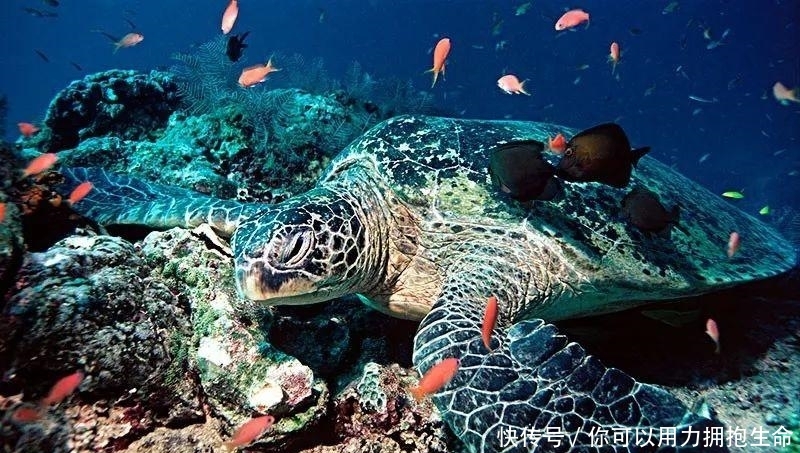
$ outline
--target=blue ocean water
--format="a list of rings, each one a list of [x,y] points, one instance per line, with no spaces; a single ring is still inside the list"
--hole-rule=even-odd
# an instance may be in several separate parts
[[[601,122],[617,121],[625,128],[634,146],[651,145],[654,157],[671,164],[718,193],[727,190],[744,190],[745,198],[736,203],[753,214],[763,205],[800,207],[800,104],[782,106],[772,97],[771,86],[778,80],[790,88],[800,85],[800,4],[795,0],[701,0],[673,2],[665,0],[583,0],[576,2],[533,0],[525,14],[515,14],[526,0],[388,0],[294,1],[241,0],[234,33],[250,31],[245,57],[248,63],[264,62],[274,52],[324,58],[329,74],[342,77],[354,60],[375,78],[394,77],[413,80],[418,89],[432,91],[438,107],[455,116],[550,121],[582,129]],[[17,121],[41,122],[50,99],[70,82],[87,74],[114,68],[147,70],[173,66],[172,54],[186,51],[219,35],[220,15],[229,1],[63,0],[54,8],[39,0],[6,0],[0,4],[0,59],[5,70],[0,74],[0,92],[9,98],[7,139],[15,140]],[[430,90],[430,51],[441,36],[453,41],[445,78]],[[591,24],[557,33],[552,25],[567,8],[581,7],[591,15]],[[533,96],[507,96],[496,87],[496,79],[509,71],[524,79]],[[142,44],[113,53],[110,41],[94,29],[121,36],[133,29],[146,36]],[[606,60],[612,40],[621,44],[622,60],[613,76]],[[57,12],[58,18],[36,17],[23,8]],[[689,99],[690,95],[713,101],[706,103]],[[719,46],[707,48],[727,32]],[[34,51],[39,50],[50,60],[46,62]],[[676,2],[671,13],[664,9]]]

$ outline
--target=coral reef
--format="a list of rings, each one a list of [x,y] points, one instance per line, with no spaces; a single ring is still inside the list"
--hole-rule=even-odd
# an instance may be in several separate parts
[[[23,230],[16,207],[9,199],[8,192],[15,175],[15,169],[22,163],[7,143],[3,142],[0,145],[0,162],[4,162],[0,167],[0,203],[6,203],[5,221],[0,223],[0,294],[5,295],[14,279],[14,274],[22,259],[23,247]]]
[[[452,441],[446,432],[443,421],[438,417],[438,413],[430,401],[415,403],[407,391],[408,387],[416,384],[416,374],[394,365],[385,367],[370,362],[364,368],[364,372],[361,378],[354,381],[337,396],[334,403],[336,434],[338,442],[335,446],[319,446],[303,451],[303,453],[351,452],[409,452],[424,453],[449,452],[448,443]]]
[[[59,162],[69,166],[102,166],[112,171],[123,173],[130,172],[151,180],[182,187],[225,198],[236,197],[237,186],[235,181],[227,177],[234,156],[248,148],[247,141],[234,113],[222,110],[202,117],[188,117],[179,112],[173,114],[165,124],[165,128],[155,140],[127,140],[116,137],[100,137],[84,140],[76,148],[59,152]]]
[[[84,79],[73,82],[55,96],[48,109],[42,130],[28,141],[42,152],[54,152],[75,147],[83,140],[92,137],[99,137],[111,134],[127,139],[140,139],[151,136],[154,132],[164,127],[169,116],[179,105],[180,100],[174,79],[171,73],[156,71],[145,74],[130,70],[111,70],[86,76]]]
[[[128,423],[124,420],[136,411],[137,426],[114,438],[118,440],[128,434],[142,434],[149,426],[142,419],[158,420],[159,424],[179,424],[197,420],[201,412],[197,393],[190,380],[167,381],[168,369],[185,366],[170,354],[168,333],[189,329],[185,317],[168,288],[146,275],[142,260],[136,257],[130,244],[116,237],[83,235],[67,237],[44,252],[27,254],[16,278],[16,287],[5,305],[0,323],[5,334],[0,353],[1,361],[13,371],[13,377],[5,383],[24,392],[27,400],[33,401],[47,393],[49,383],[76,370],[81,370],[87,375],[80,392],[81,405],[53,415],[75,421],[103,417],[103,424]],[[86,447],[95,446],[103,434],[96,431],[94,438],[85,440]],[[12,446],[25,437],[10,436],[5,445]],[[104,405],[107,411],[97,413]]]
[[[239,309],[251,315],[243,318],[250,323],[240,321],[235,307],[243,305],[233,287],[232,263],[219,251],[207,250],[202,239],[185,230],[175,229],[148,235],[140,245],[141,253],[152,270],[152,276],[164,282],[174,291],[181,305],[186,306],[191,314],[191,334],[176,332],[173,355],[189,357],[198,378],[206,400],[214,413],[232,427],[244,422],[251,413],[271,413],[278,419],[274,429],[258,443],[273,446],[285,446],[298,433],[306,432],[323,416],[328,395],[327,386],[306,366],[268,344],[261,328],[271,317],[269,311],[255,307]]]
[[[386,361],[396,362],[409,367],[413,336],[416,329],[416,323],[379,314],[365,305],[356,297],[345,297],[329,303],[309,306],[275,306],[275,315],[269,327],[269,341],[277,348],[299,359],[331,384],[332,393],[337,393],[353,381],[360,381],[363,375],[362,366],[381,357]],[[299,337],[296,332],[304,332]]]
[[[234,169],[250,174],[247,186],[250,199],[275,202],[310,188],[329,159],[360,134],[379,121],[400,113],[425,113],[431,111],[431,97],[428,93],[416,91],[411,83],[394,80],[376,80],[354,63],[343,82],[331,78],[325,69],[323,60],[317,57],[309,62],[298,54],[286,57],[278,53],[274,58],[275,64],[283,70],[271,75],[265,85],[243,90],[235,81],[245,62],[232,63],[225,58],[225,37],[219,37],[201,45],[191,53],[180,53],[173,56],[179,63],[170,70],[175,74],[185,110],[193,114],[203,114],[221,109],[235,109],[248,127],[251,152],[242,154],[241,160],[233,163]],[[285,194],[274,189],[277,185],[287,185]]]

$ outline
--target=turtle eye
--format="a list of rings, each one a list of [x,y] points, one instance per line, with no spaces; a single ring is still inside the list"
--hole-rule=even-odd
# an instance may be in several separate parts
[[[300,265],[314,246],[314,239],[311,231],[306,230],[291,236],[285,243],[279,256],[281,262],[288,267],[292,267]]]

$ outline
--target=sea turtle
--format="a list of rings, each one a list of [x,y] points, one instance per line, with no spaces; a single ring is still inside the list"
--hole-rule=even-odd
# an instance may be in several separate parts
[[[215,199],[186,190],[156,185],[94,169],[65,169],[66,190],[87,179],[96,187],[75,209],[103,224],[142,224],[157,228],[192,227],[207,222],[222,235],[232,236],[237,288],[245,297],[271,304],[310,304],[356,293],[369,305],[389,315],[421,321],[414,343],[413,362],[422,374],[445,357],[458,357],[461,365],[453,380],[432,397],[447,423],[472,452],[551,451],[604,451],[627,452],[656,450],[635,445],[635,436],[613,449],[592,446],[618,428],[676,428],[679,438],[692,428],[718,424],[657,386],[639,383],[620,370],[606,367],[577,344],[566,339],[549,321],[617,311],[650,301],[680,298],[780,274],[795,265],[795,251],[776,232],[651,157],[642,158],[634,172],[632,184],[653,190],[666,205],[681,205],[681,227],[668,238],[648,236],[620,218],[620,202],[626,191],[596,183],[567,183],[557,200],[519,203],[495,188],[487,169],[492,149],[511,140],[539,140],[572,129],[536,122],[467,120],[420,116],[399,116],[380,123],[353,142],[332,161],[313,190],[273,205]],[[494,294],[501,305],[491,353],[481,341],[481,324],[487,298]],[[730,260],[724,253],[730,232],[738,231],[743,239],[742,249]]]

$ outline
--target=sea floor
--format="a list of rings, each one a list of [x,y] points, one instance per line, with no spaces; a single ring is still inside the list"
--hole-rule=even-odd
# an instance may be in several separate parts
[[[567,322],[560,325],[564,330],[607,364],[624,370],[639,380],[667,387],[689,406],[703,398],[727,428],[739,427],[748,430],[747,446],[729,448],[734,453],[797,451],[797,447],[754,446],[750,433],[761,426],[770,434],[781,426],[797,431],[800,411],[800,298],[775,298],[737,290],[699,297],[680,305],[690,311],[699,307],[700,318],[683,327],[674,327],[648,318],[635,311]],[[183,453],[209,451],[220,442],[218,422],[210,418],[207,423],[173,430],[161,428],[129,446],[126,452]],[[364,451],[365,445],[337,446],[320,446],[291,450],[298,453],[388,451],[376,444]],[[413,335],[413,324],[374,313],[375,319],[399,335]],[[703,327],[706,316],[713,317],[721,328],[721,352],[715,355],[713,342],[704,334]],[[406,344],[376,361],[389,363],[395,361],[408,365],[410,350]],[[307,317],[317,309],[305,309]],[[767,440],[772,444],[771,434]]]

